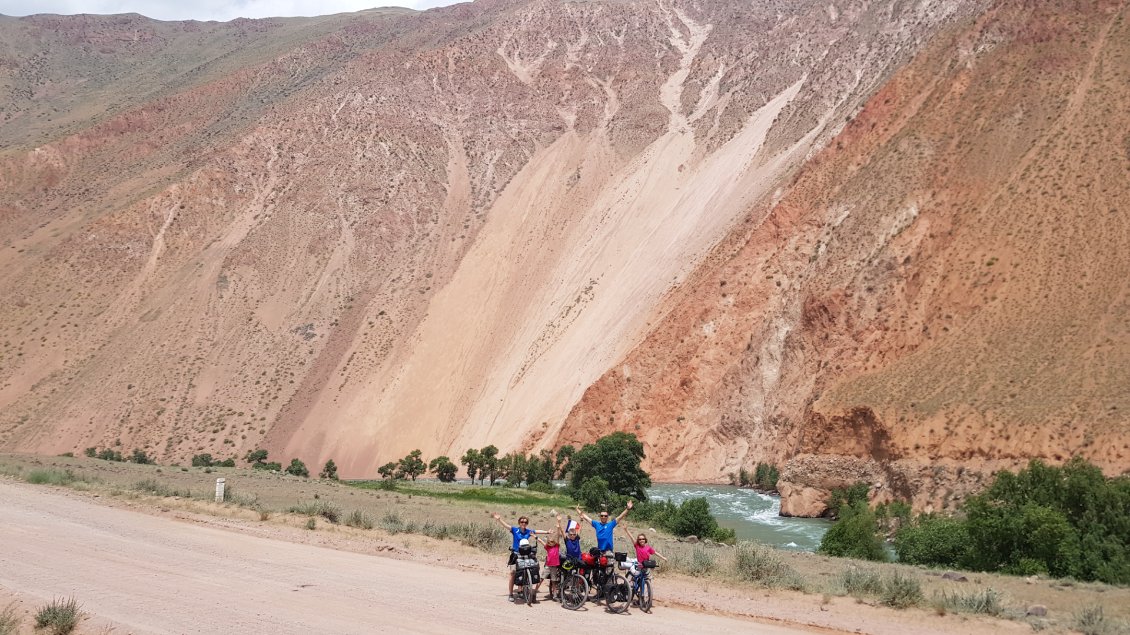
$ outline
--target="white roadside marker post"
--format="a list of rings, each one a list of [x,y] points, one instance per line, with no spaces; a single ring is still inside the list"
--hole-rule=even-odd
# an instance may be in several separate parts
[[[215,497],[215,502],[220,503],[224,502],[225,480],[224,478],[216,478]]]

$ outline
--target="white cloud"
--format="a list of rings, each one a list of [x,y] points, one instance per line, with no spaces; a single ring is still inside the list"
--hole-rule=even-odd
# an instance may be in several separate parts
[[[282,16],[309,16],[358,11],[379,6],[402,6],[420,9],[453,4],[455,0],[188,0],[0,0],[0,15],[19,16],[41,13],[48,13],[68,15],[82,13],[103,14],[138,13],[158,20],[211,20],[226,21],[240,17],[255,18]]]

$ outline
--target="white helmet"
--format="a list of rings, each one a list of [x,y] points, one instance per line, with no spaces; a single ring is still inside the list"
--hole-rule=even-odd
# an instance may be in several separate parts
[[[528,546],[530,544],[528,539],[522,538],[519,542],[519,547],[523,547]]]

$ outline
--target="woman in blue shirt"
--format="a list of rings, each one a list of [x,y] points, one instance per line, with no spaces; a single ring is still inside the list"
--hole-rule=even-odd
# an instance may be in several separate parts
[[[508,599],[513,597],[514,576],[515,574],[513,567],[517,562],[517,555],[519,544],[522,540],[530,541],[533,536],[540,534],[548,534],[552,533],[551,531],[530,529],[528,526],[530,520],[525,516],[521,516],[518,520],[517,526],[511,526],[501,520],[501,516],[497,512],[490,515],[505,528],[509,530],[513,538],[511,551],[508,557],[509,578],[508,593]]]

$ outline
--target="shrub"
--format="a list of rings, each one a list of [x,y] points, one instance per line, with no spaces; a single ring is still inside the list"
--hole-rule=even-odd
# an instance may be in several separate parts
[[[705,576],[714,570],[716,562],[715,555],[704,546],[696,545],[689,553],[677,552],[670,557],[670,565],[673,570],[683,572],[696,577]]]
[[[338,480],[337,467],[333,459],[329,459],[324,466],[323,470],[320,472],[319,477],[325,479]]]
[[[13,635],[19,631],[19,626],[22,620],[16,613],[15,603],[14,602],[6,607],[0,614],[0,635]]]
[[[390,533],[395,534],[405,532],[407,526],[403,519],[395,511],[389,511],[381,518],[380,523],[381,528]]]
[[[310,516],[321,516],[331,523],[338,524],[341,519],[341,511],[338,506],[330,502],[323,500],[316,500],[311,502],[292,506],[286,511],[293,513]]]
[[[166,497],[174,497],[191,498],[192,496],[190,489],[181,490],[171,487],[164,483],[153,479],[142,479],[133,485],[134,490],[157,496]]]
[[[1079,612],[1073,614],[1074,629],[1085,635],[1122,635],[1130,631],[1130,627],[1125,624],[1110,619],[1105,616],[1102,606],[1098,605],[1091,605],[1081,608]]]
[[[64,635],[70,633],[75,629],[82,614],[79,603],[72,597],[66,600],[60,599],[55,599],[50,603],[40,608],[35,616],[36,629],[49,628],[52,635]]]
[[[214,466],[219,467],[223,467],[234,468],[236,465],[236,460],[232,457],[230,457],[214,464]]]
[[[881,594],[884,588],[882,579],[878,571],[860,568],[852,566],[842,572],[838,580],[845,593],[856,597],[877,596]]]
[[[299,458],[294,458],[286,469],[286,473],[296,476],[303,477],[309,477],[309,471],[303,462]]]
[[[135,448],[132,452],[130,459],[134,464],[152,464],[153,461],[144,450],[138,449]]]
[[[122,455],[119,451],[108,448],[98,451],[96,458],[109,461],[118,462],[124,462],[124,459]]]
[[[96,458],[97,452],[97,447],[87,447],[83,452],[86,457],[92,458]]]
[[[45,484],[65,486],[79,480],[70,469],[62,471],[54,469],[36,469],[28,472],[25,477],[25,481],[32,484]]]
[[[775,491],[779,478],[779,470],[775,465],[763,463],[758,463],[756,466],[752,484],[756,485],[759,489],[767,491]]]
[[[897,571],[884,580],[882,592],[880,596],[880,602],[884,605],[899,609],[903,609],[919,604],[923,598],[920,582],[915,578]]]
[[[256,463],[252,464],[253,469],[270,471],[277,472],[282,472],[282,465],[277,462],[264,462],[262,463]]]
[[[800,575],[771,551],[749,542],[742,542],[735,548],[734,572],[737,577],[742,580],[761,583],[772,588],[786,588],[792,590],[804,590],[806,585]]]
[[[549,483],[539,481],[529,484],[527,488],[530,491],[548,494],[553,494],[557,493],[556,487]]]
[[[1002,594],[991,587],[983,590],[974,590],[968,593],[962,593],[957,589],[949,591],[941,590],[934,593],[934,604],[953,611],[999,616],[1004,610]]]
[[[368,530],[374,528],[374,523],[371,517],[361,510],[354,510],[347,517],[345,523],[348,526]]]
[[[860,504],[864,505],[868,505],[868,494],[871,488],[867,483],[859,482],[847,488],[838,488],[832,490],[828,504],[828,512],[834,517],[839,517],[846,508],[854,507]]]
[[[207,453],[194,455],[191,460],[191,465],[194,467],[211,467],[213,464],[213,458],[211,454]]]
[[[702,537],[712,537],[718,529],[718,523],[710,513],[707,499],[699,497],[686,500],[680,506],[670,521],[670,528],[673,533],[680,536],[696,535]]]
[[[315,530],[317,525],[315,517],[310,517],[305,524],[305,528],[308,530]]]
[[[827,531],[822,539],[818,552],[826,555],[855,558],[883,562],[889,559],[881,538],[876,533],[876,517],[865,502],[858,502],[840,509],[841,515],[832,527]]]
[[[899,561],[908,564],[916,564],[958,568],[968,561],[970,541],[964,522],[955,519],[929,515],[920,515],[913,524],[901,528],[895,535],[895,548]]]

